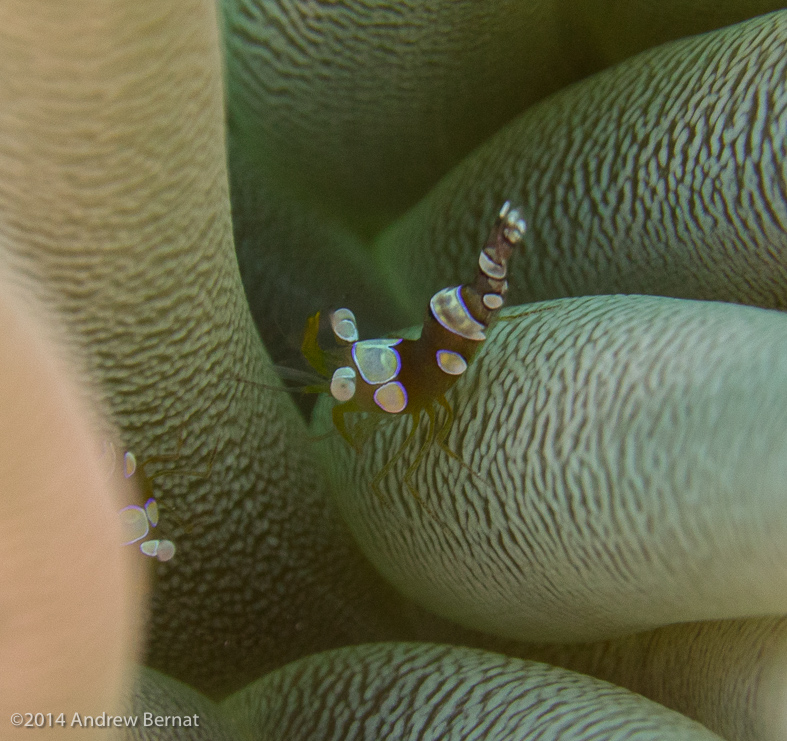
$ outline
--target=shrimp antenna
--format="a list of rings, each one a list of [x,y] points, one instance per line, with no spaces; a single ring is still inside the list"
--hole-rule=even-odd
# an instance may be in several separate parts
[[[327,383],[321,381],[319,384],[313,383],[301,386],[292,386],[284,387],[252,380],[236,375],[235,378],[238,382],[247,384],[274,391],[304,394],[312,394],[327,393],[329,390]],[[302,374],[311,380],[310,374]],[[293,373],[299,373],[297,370]],[[286,369],[290,371],[293,369]]]
[[[273,368],[279,377],[283,380],[298,383],[315,386],[323,385],[327,387],[325,380],[314,373],[280,365],[274,365]]]

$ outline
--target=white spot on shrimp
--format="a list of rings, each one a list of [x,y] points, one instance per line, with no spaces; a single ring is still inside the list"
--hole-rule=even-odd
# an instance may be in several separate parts
[[[401,342],[401,339],[389,340],[379,339],[356,342],[352,348],[352,355],[359,372],[366,383],[373,385],[385,383],[394,379],[401,369],[401,360],[398,352],[392,348]]]
[[[159,520],[159,512],[157,503],[154,498],[149,498],[145,504],[144,509],[151,526],[156,527]]]
[[[137,467],[137,463],[136,458],[132,452],[128,451],[124,453],[124,478],[130,478],[135,472]]]
[[[499,280],[505,278],[507,271],[506,266],[497,263],[487,254],[486,249],[479,254],[478,264],[481,270],[487,277]]]
[[[470,340],[481,341],[486,339],[484,332],[485,326],[473,318],[464,302],[461,293],[461,286],[451,288],[445,288],[434,295],[430,301],[430,309],[435,319],[445,328],[453,333]]]
[[[398,413],[405,409],[407,402],[407,393],[403,385],[397,381],[392,381],[382,386],[375,391],[374,396],[375,403],[384,411],[390,413]]]
[[[176,551],[176,546],[171,540],[160,540],[156,556],[158,560],[163,562],[172,559]]]
[[[354,396],[356,387],[356,372],[352,367],[344,366],[337,369],[333,375],[330,386],[330,391],[333,397],[340,402],[344,402],[349,400]]]
[[[331,314],[330,320],[333,331],[336,338],[342,341],[351,343],[358,341],[357,323],[353,312],[345,308],[341,308]]]
[[[450,375],[461,375],[467,368],[467,362],[462,355],[456,352],[447,350],[438,350],[436,354],[436,360],[438,365],[442,371]]]
[[[144,509],[136,505],[128,505],[119,511],[122,527],[124,531],[124,545],[128,545],[137,542],[146,536],[149,531],[149,522],[148,517]]]
[[[484,295],[482,300],[484,305],[490,310],[494,311],[500,308],[503,304],[503,298],[499,294],[493,293],[489,293]]]

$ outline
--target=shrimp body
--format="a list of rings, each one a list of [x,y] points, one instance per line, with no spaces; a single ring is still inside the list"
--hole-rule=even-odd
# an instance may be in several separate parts
[[[352,444],[343,416],[351,412],[367,412],[398,415],[406,412],[417,418],[423,409],[430,413],[436,402],[446,407],[445,394],[465,371],[486,338],[486,332],[491,322],[505,302],[508,286],[506,278],[509,258],[524,236],[525,223],[518,212],[506,202],[499,213],[486,244],[480,253],[474,282],[440,290],[430,299],[420,338],[413,340],[400,338],[390,339],[359,340],[355,317],[349,309],[339,309],[330,316],[332,330],[339,347],[339,352],[327,353],[319,348],[316,338],[319,315],[311,318],[304,336],[303,353],[314,369],[326,376],[334,365],[330,386],[331,395],[340,403],[333,408],[333,421],[338,431]]]
[[[124,534],[124,545],[139,544],[140,551],[145,555],[163,561],[169,560],[175,555],[176,547],[171,541],[165,539],[147,538],[151,533],[151,528],[157,528],[159,521],[159,505],[153,494],[153,487],[151,479],[145,472],[145,465],[148,461],[138,464],[136,457],[131,451],[125,451],[119,456],[121,469],[125,478],[134,482],[146,499],[144,506],[128,505],[119,510],[119,514]],[[118,457],[113,444],[108,442],[109,455],[114,458]],[[110,477],[116,468],[113,460]]]
[[[174,453],[151,456],[139,463],[133,452],[127,450],[123,452],[117,451],[111,442],[105,444],[111,468],[106,476],[112,476],[116,468],[120,468],[125,478],[132,481],[137,487],[145,501],[143,506],[132,504],[120,509],[119,514],[124,534],[124,545],[139,544],[139,550],[145,555],[163,561],[171,560],[176,552],[176,545],[168,539],[147,538],[152,533],[151,528],[157,528],[159,521],[159,505],[153,493],[153,479],[169,475],[182,475],[206,478],[210,475],[218,446],[213,449],[205,472],[186,469],[169,469],[150,474],[146,471],[146,466],[157,463],[179,461],[184,437],[182,432]]]

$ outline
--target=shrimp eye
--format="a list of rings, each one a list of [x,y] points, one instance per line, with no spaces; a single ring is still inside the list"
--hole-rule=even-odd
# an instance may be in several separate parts
[[[334,373],[330,385],[330,391],[333,397],[340,402],[344,402],[349,400],[354,396],[356,385],[356,374],[354,368],[347,366],[338,368]]]
[[[353,312],[346,308],[342,308],[332,313],[330,319],[332,328],[335,336],[338,340],[349,343],[357,342],[358,338],[357,324]]]

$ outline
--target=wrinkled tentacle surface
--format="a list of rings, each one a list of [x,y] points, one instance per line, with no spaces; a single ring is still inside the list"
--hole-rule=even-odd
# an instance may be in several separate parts
[[[141,667],[123,712],[125,716],[137,718],[137,724],[124,729],[124,738],[130,741],[160,741],[164,739],[187,739],[191,741],[241,741],[236,726],[216,704],[187,685],[149,668]],[[152,725],[156,717],[178,718],[179,725],[170,724],[166,727]],[[145,725],[145,713],[149,713],[149,725]]]
[[[304,426],[287,394],[267,393],[237,381],[273,377],[245,303],[232,242],[225,159],[221,79],[215,8],[202,0],[108,4],[74,0],[67,3],[9,3],[0,10],[0,228],[9,261],[72,331],[73,347],[87,368],[96,393],[107,402],[128,446],[141,457],[171,452],[184,431],[183,466],[199,471],[215,447],[215,460],[210,477],[159,478],[156,493],[163,512],[159,529],[178,546],[177,558],[159,567],[151,617],[150,656],[155,666],[210,691],[226,691],[298,655],[367,635],[369,639],[397,635],[392,598],[354,548],[324,496],[325,490],[308,453]],[[373,603],[378,597],[388,606],[384,615]]]
[[[500,202],[510,198],[522,203],[529,226],[524,259],[514,261],[510,280],[513,301],[538,300],[563,296],[622,292],[732,301],[776,308],[787,307],[787,192],[784,175],[787,157],[787,12],[781,11],[709,34],[670,43],[643,53],[566,90],[529,109],[471,154],[416,206],[381,235],[375,248],[415,322],[424,302],[435,288],[461,280],[463,267],[471,263]]]
[[[783,390],[787,377],[787,319],[782,313],[725,304],[630,296],[564,300],[552,311],[500,324],[476,361],[448,395],[457,414],[448,443],[478,475],[473,476],[435,449],[411,478],[441,527],[414,508],[401,479],[419,449],[414,444],[379,487],[392,506],[381,508],[367,486],[379,466],[379,451],[395,449],[407,426],[394,421],[378,427],[375,439],[356,456],[336,441],[331,458],[335,492],[345,517],[368,556],[405,593],[439,613],[470,626],[521,640],[590,640],[681,621],[775,613],[787,609],[786,452],[781,432],[787,424]]]
[[[594,644],[529,647],[521,651],[523,655],[593,675],[635,691],[695,718],[724,737],[738,741],[777,740],[783,737],[786,725],[785,682],[787,675],[787,619],[778,617],[734,620],[673,625],[650,632]]]
[[[369,316],[371,336],[421,319],[422,305],[435,289],[460,281],[491,216],[508,197],[526,203],[533,256],[520,262],[512,288],[515,302],[620,290],[782,305],[781,290],[767,274],[773,264],[767,242],[754,244],[758,224],[735,216],[734,195],[753,191],[749,210],[768,212],[767,198],[778,194],[760,193],[750,171],[744,188],[735,184],[748,149],[738,146],[729,154],[729,132],[716,144],[722,126],[744,139],[749,113],[761,120],[768,103],[771,118],[782,116],[779,38],[738,29],[656,50],[532,107],[543,95],[663,42],[732,23],[780,7],[778,2],[674,0],[655,9],[648,2],[498,2],[484,5],[481,24],[474,3],[449,1],[422,6],[404,2],[304,3],[228,0],[225,4],[233,211],[244,281],[256,320],[276,359],[301,324],[281,319],[282,306],[297,307],[300,318],[328,305],[345,305],[351,297],[358,317]],[[392,284],[379,280],[367,253],[342,258],[350,244],[363,250],[352,230],[367,236],[403,210],[485,138],[489,142],[376,245],[379,258]],[[784,125],[752,130],[749,144],[778,159]],[[499,126],[528,109],[510,135],[494,134]],[[736,46],[739,57],[728,71],[724,44]],[[287,279],[294,261],[302,265],[295,285]],[[753,101],[739,72],[760,91]],[[675,162],[674,172],[663,165],[665,153]],[[337,243],[332,256],[324,254],[327,243]],[[355,279],[360,265],[367,266],[362,280]],[[697,106],[701,115],[696,129],[692,117]],[[642,214],[653,215],[646,230]],[[720,173],[725,187],[716,193]]]
[[[223,6],[227,31],[229,106],[235,129],[242,134],[263,178],[280,184],[295,196],[315,200],[356,224],[379,224],[412,203],[468,152],[522,110],[560,87],[643,49],[679,36],[715,28],[781,6],[774,2],[673,3],[656,14],[647,3],[574,2],[501,0],[481,5],[470,0],[438,0],[427,5],[402,1],[296,2],[289,0],[225,0]]]
[[[571,60],[560,56],[560,19],[553,0],[522,3],[510,0],[482,6],[467,0],[441,0],[428,4],[389,2],[314,3],[233,0],[224,3],[228,37],[228,91],[233,122],[265,177],[285,186],[289,192],[315,201],[363,226],[389,219],[420,196],[454,163],[524,106],[575,76],[570,74]],[[543,73],[549,59],[550,75]]]
[[[527,662],[472,649],[408,643],[367,645],[336,650],[303,659],[272,673],[227,699],[222,706],[253,740],[284,736],[292,741],[361,741],[365,739],[515,741],[543,738],[559,738],[563,741],[624,740],[719,739],[714,733],[684,717],[632,693],[596,679],[535,662]],[[297,696],[297,712],[291,705]]]
[[[494,211],[509,197],[523,202],[531,236],[511,280],[514,299],[631,291],[784,307],[784,12],[631,56],[656,44],[772,9],[768,3],[667,3],[625,3],[494,3],[482,29],[469,2],[439,2],[429,11],[399,2],[227,3],[226,7],[233,154],[236,232],[270,252],[253,281],[262,317],[285,306],[302,319],[299,302],[343,300],[363,278],[362,307],[378,322],[420,321],[429,293],[466,277]],[[142,456],[170,451],[185,424],[184,458],[195,471],[218,444],[216,462],[209,480],[161,481],[162,513],[179,550],[177,559],[158,567],[151,622],[151,662],[218,694],[290,659],[340,644],[400,635],[400,607],[345,540],[295,409],[278,394],[238,385],[237,377],[272,379],[252,325],[232,254],[214,7],[196,0],[161,5],[70,0],[64,4],[9,2],[0,12],[0,238],[17,276],[63,316],[93,394],[105,399],[129,444]],[[509,637],[607,639],[586,647],[509,647],[607,677],[691,715],[731,740],[781,741],[785,734],[782,623],[766,617],[667,627],[625,639],[614,635],[679,620],[784,613],[782,350],[783,317],[754,310],[639,298],[568,302],[550,318],[509,323],[449,399],[457,418],[446,443],[467,461],[467,469],[434,445],[414,472],[414,483],[437,516],[427,518],[403,485],[408,451],[383,480],[387,503],[370,502],[368,483],[407,433],[401,424],[380,425],[356,457],[336,447],[330,473],[343,510],[369,556],[400,588],[435,609]],[[294,725],[304,716],[293,671],[322,664],[319,656],[261,680],[295,689],[279,718]],[[388,656],[413,655],[413,681],[424,687],[443,676],[428,647],[398,646]],[[586,695],[593,718],[616,717],[617,690]],[[545,669],[545,694],[585,679]],[[688,722],[658,708],[652,738]],[[619,59],[622,63],[524,110],[547,93]],[[110,704],[114,684],[83,686],[83,697]],[[306,686],[320,709],[336,686],[310,679]],[[411,684],[399,682],[389,702],[412,708]],[[326,676],[357,676],[366,659],[350,650],[347,668]],[[583,718],[566,705],[550,718],[574,728]],[[164,680],[156,691],[164,708],[182,695]],[[387,224],[455,165],[446,178],[394,224]],[[31,539],[14,551],[27,565],[40,550]],[[58,657],[85,646],[78,630]],[[430,621],[410,607],[416,631]],[[368,240],[382,224],[390,227],[369,249]],[[518,712],[513,693],[501,712]]]

